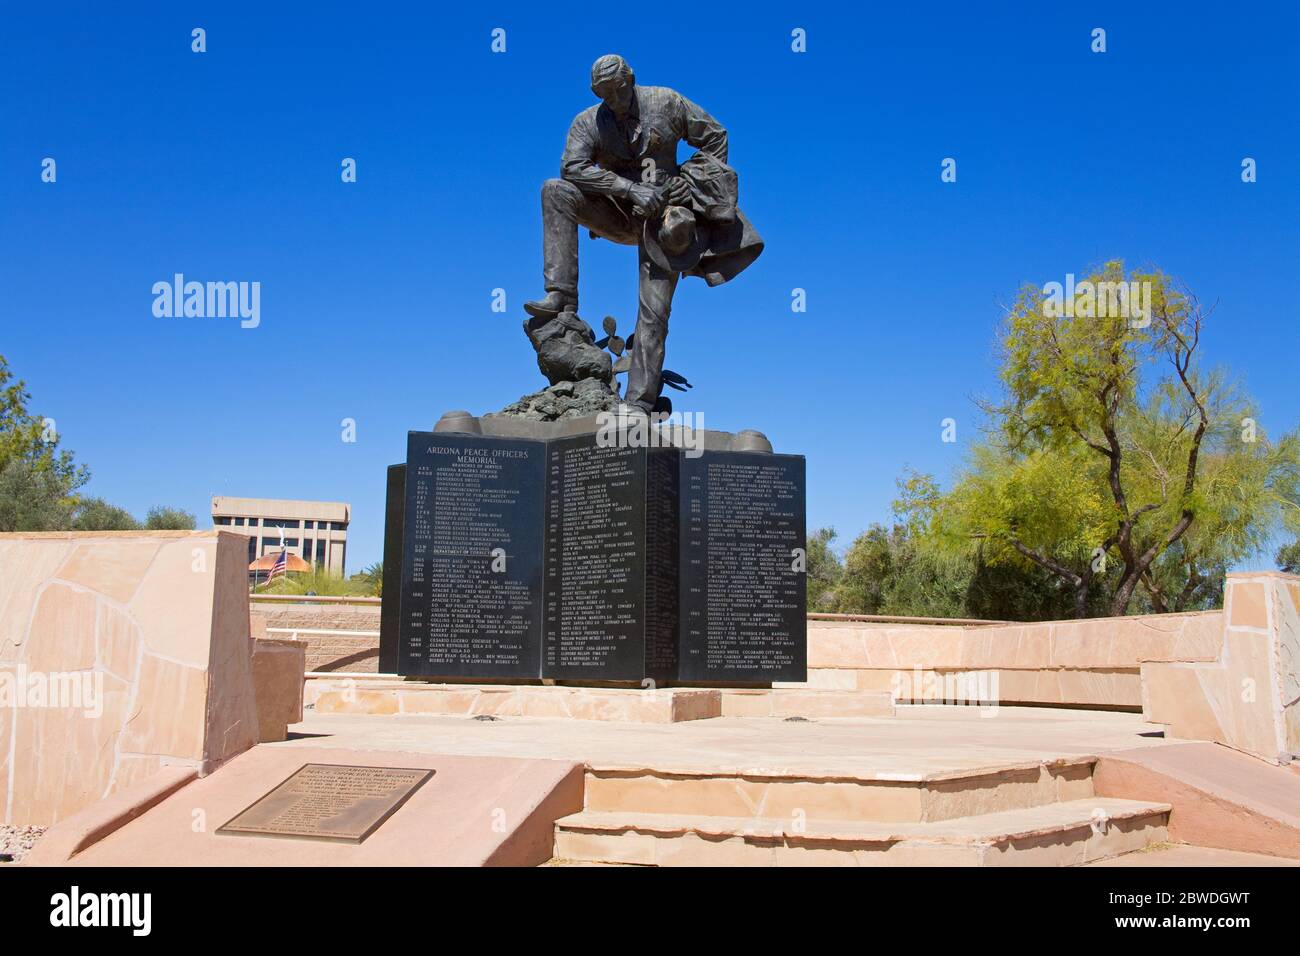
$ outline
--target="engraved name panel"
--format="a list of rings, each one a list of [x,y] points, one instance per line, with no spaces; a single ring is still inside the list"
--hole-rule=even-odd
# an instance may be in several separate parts
[[[543,581],[542,554],[544,491],[542,480],[545,447],[538,442],[481,436],[412,432],[408,437],[398,673],[406,675],[474,677],[535,677],[539,676],[542,634],[539,611]]]
[[[680,489],[680,647],[679,678],[684,681],[770,682],[806,680],[806,576],[801,556],[805,547],[805,463],[802,456],[730,452],[706,452],[698,458],[682,457]]]

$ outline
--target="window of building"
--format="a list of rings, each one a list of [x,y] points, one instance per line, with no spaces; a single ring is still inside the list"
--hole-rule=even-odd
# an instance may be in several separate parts
[[[221,526],[231,525],[231,517],[215,517],[214,520],[214,525]]]
[[[268,519],[263,519],[263,527],[269,527],[291,529],[298,529],[300,526],[300,520],[290,519],[270,518]]]
[[[318,539],[315,544],[315,562],[322,567],[326,566],[326,541]]]

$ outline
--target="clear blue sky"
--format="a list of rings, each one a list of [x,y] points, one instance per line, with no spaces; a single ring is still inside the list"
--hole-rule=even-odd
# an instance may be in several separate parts
[[[182,506],[207,519],[210,494],[343,500],[354,505],[349,572],[381,557],[384,466],[402,459],[406,430],[429,427],[445,409],[495,410],[542,384],[520,326],[522,301],[541,292],[538,186],[555,174],[569,120],[589,103],[588,66],[606,51],[625,54],[643,83],[676,87],[727,125],[744,208],[768,242],[764,256],[734,283],[715,289],[685,279],[675,304],[668,363],[698,385],[689,404],[712,428],[762,428],[780,450],[808,456],[808,525],[834,524],[846,539],[887,514],[896,476],[906,464],[948,478],[976,429],[973,396],[993,389],[993,324],[1022,281],[1055,281],[1112,256],[1164,268],[1219,305],[1204,353],[1242,374],[1273,434],[1298,422],[1296,286],[1300,248],[1300,48],[1294,4],[1125,3],[915,4],[856,6],[705,4],[695,25],[674,4],[658,24],[645,4],[523,5],[162,3],[6,4],[0,37],[0,349],[94,478],[88,490],[141,514],[154,502]],[[193,279],[261,281],[261,327],[246,331],[233,319],[155,319],[151,286],[178,271]],[[584,317],[635,318],[634,252],[582,239]],[[940,442],[940,421],[958,419],[958,445]],[[341,158],[357,158],[359,182],[340,182]],[[940,183],[942,158],[958,159],[958,183]],[[1108,53],[1089,52],[1091,28],[1106,28]],[[790,312],[791,288],[807,289],[808,313]],[[209,52],[190,52],[190,30],[205,27]],[[507,289],[509,313],[490,311],[492,288]],[[808,53],[790,52],[792,28],[807,29]],[[1257,159],[1259,182],[1241,183],[1240,161]],[[40,161],[56,158],[58,183],[40,182]],[[507,53],[490,52],[492,28],[507,30]],[[339,440],[344,417],[357,420],[358,442]]]

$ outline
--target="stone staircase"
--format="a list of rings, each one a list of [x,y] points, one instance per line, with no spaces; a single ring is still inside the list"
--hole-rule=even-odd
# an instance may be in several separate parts
[[[1087,756],[936,774],[843,777],[779,771],[734,773],[691,770],[588,768],[583,810],[556,821],[554,862],[680,866],[937,865],[941,866],[1078,865],[1134,851],[1166,840],[1169,804],[1095,796],[1091,780],[1095,757]]]

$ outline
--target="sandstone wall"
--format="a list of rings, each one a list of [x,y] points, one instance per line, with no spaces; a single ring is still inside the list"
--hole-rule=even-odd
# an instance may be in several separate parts
[[[1272,573],[1229,573],[1225,599],[1226,624],[1217,654],[1209,660],[1176,657],[1142,663],[1141,672],[1144,712],[1148,720],[1168,725],[1168,733],[1179,738],[1212,740],[1279,764],[1300,755],[1300,576]]]
[[[229,532],[120,532],[56,534],[0,534],[0,821],[30,825],[50,824],[169,765],[190,766],[202,774],[258,742],[258,726],[248,614],[245,539]]]
[[[378,603],[371,605],[297,604],[253,600],[252,605],[254,620],[267,629],[268,636],[274,638],[293,638],[306,644],[306,670],[310,672],[321,671],[359,673],[376,673],[378,669],[380,607]]]
[[[941,626],[809,620],[809,686],[830,689],[891,690],[902,701],[950,701],[954,687],[982,686],[999,702],[1092,707],[1138,711],[1142,707],[1140,662],[1151,660],[1209,661],[1217,657],[1223,634],[1223,612],[1213,611],[1184,614],[1148,615],[1004,625]],[[965,675],[977,675],[981,681],[962,684]]]

